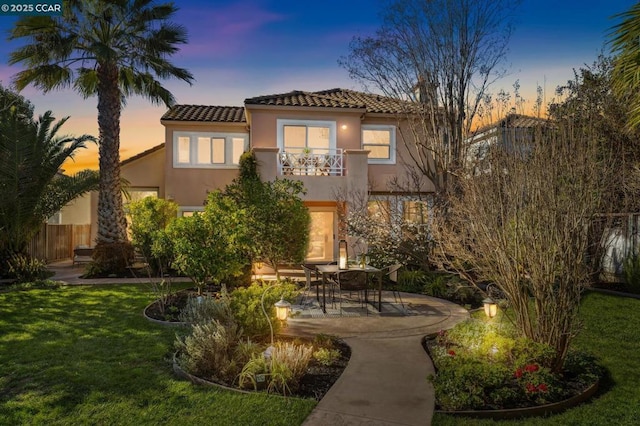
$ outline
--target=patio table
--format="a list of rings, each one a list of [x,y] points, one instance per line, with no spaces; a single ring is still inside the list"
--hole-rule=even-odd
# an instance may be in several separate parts
[[[378,278],[378,307],[377,305],[378,312],[381,312],[382,277],[382,270],[366,264],[365,267],[355,266],[350,266],[346,269],[340,269],[338,265],[331,264],[329,265],[317,265],[316,268],[318,272],[322,274],[322,309],[325,314],[326,312],[326,286],[329,276],[338,272],[353,271],[363,271],[367,273],[367,275],[372,275]]]

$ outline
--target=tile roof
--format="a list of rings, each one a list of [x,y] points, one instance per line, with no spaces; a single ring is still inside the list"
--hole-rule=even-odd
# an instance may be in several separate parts
[[[261,96],[245,99],[245,105],[289,106],[300,107],[314,107],[356,109],[362,109],[369,113],[383,113],[392,114],[406,112],[406,107],[412,105],[395,99],[378,95],[337,88],[316,92],[294,91],[286,93]],[[224,106],[189,105],[175,105],[162,116],[161,121],[217,122],[230,123],[245,123],[246,119],[244,107]]]
[[[161,142],[161,144],[155,146],[142,152],[120,162],[121,167],[122,166],[132,162],[143,157],[155,152],[163,148],[164,148],[165,144]]]
[[[183,105],[174,105],[162,116],[161,120],[183,121],[212,122],[242,123],[246,122],[244,111],[244,107],[228,106]]]
[[[268,95],[245,99],[245,105],[252,105],[288,106],[311,107],[323,107],[353,109],[365,109],[370,113],[397,113],[402,112],[402,107],[404,103],[395,99],[379,95],[363,93],[346,89],[335,88],[333,89],[314,92],[296,91],[280,94]]]

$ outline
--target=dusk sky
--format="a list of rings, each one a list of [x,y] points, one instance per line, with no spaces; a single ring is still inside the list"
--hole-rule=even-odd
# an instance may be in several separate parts
[[[347,55],[349,43],[354,36],[373,34],[379,24],[378,0],[326,0],[322,2],[281,0],[199,1],[175,1],[180,9],[173,20],[187,27],[189,42],[172,60],[176,65],[189,69],[195,77],[193,86],[173,80],[165,83],[181,104],[193,104],[242,106],[245,98],[297,90],[313,91],[339,87],[357,90],[362,90],[337,63],[339,57]],[[547,103],[554,97],[555,88],[573,77],[573,69],[592,64],[600,52],[606,49],[607,33],[616,22],[611,16],[626,11],[636,2],[629,0],[523,0],[517,14],[506,63],[509,74],[491,87],[491,93],[503,89],[512,91],[512,85],[519,79],[522,95],[529,101],[534,101],[536,85],[544,87]],[[54,92],[44,95],[30,86],[21,93],[34,104],[38,115],[51,109],[56,117],[71,116],[61,133],[78,135],[86,133],[98,136],[96,98],[85,99],[71,90]],[[125,159],[164,141],[164,128],[159,121],[166,108],[153,106],[142,98],[129,99],[121,118],[121,159]],[[8,66],[9,53],[18,46],[17,42],[7,42],[0,44],[0,82],[7,87],[18,68]],[[76,162],[65,166],[68,173],[83,168],[97,168],[97,148],[93,147],[76,156]],[[0,31],[6,34],[15,22],[17,17],[0,16]]]

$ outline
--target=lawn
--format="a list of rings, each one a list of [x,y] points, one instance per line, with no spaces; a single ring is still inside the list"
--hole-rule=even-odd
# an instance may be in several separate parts
[[[65,424],[172,425],[205,424],[228,425],[300,425],[316,404],[314,400],[291,399],[261,394],[244,394],[196,386],[176,378],[172,373],[171,360],[176,330],[148,322],[140,313],[152,297],[148,286],[64,287],[52,290],[14,291],[0,294],[0,425],[34,424],[59,425]]]
[[[640,425],[640,300],[593,293],[589,293],[584,297],[581,307],[580,318],[584,327],[575,341],[575,346],[590,352],[598,357],[609,372],[609,376],[602,382],[600,391],[592,401],[558,415],[543,419],[535,418],[524,420],[499,422],[455,417],[438,414],[434,416],[432,424],[437,426],[446,425],[491,425],[495,424],[506,425],[611,425]]]

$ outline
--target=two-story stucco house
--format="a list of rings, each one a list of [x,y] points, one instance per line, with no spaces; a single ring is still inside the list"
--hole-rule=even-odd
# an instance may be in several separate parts
[[[240,155],[249,148],[255,152],[261,177],[265,180],[280,178],[295,179],[304,182],[307,192],[303,199],[310,210],[312,221],[308,261],[332,260],[336,257],[338,241],[338,193],[370,193],[399,213],[410,216],[414,201],[390,191],[388,183],[406,171],[402,160],[404,147],[400,135],[403,124],[397,101],[390,98],[341,89],[334,89],[316,92],[297,91],[246,99],[242,107],[189,105],[175,105],[161,117],[165,130],[165,143],[122,162],[122,175],[131,183],[133,196],[151,194],[177,202],[182,216],[202,209],[208,191],[223,188],[237,176]],[[428,185],[420,189],[423,193],[432,192],[432,187]]]

